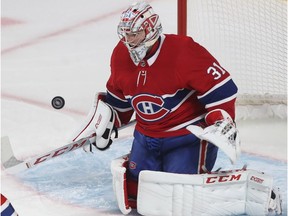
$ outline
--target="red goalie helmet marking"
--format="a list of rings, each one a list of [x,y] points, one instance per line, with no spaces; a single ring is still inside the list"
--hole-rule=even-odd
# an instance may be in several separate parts
[[[145,33],[146,35],[150,33],[155,27],[155,25],[156,25],[159,18],[160,17],[156,14],[153,15],[149,18],[144,21],[141,26],[142,26],[142,27],[145,31]]]
[[[132,105],[134,109],[141,118],[146,121],[155,121],[160,119],[167,115],[167,114],[171,111],[165,108],[164,107],[164,101],[161,97],[153,95],[143,94],[134,97],[131,101]]]

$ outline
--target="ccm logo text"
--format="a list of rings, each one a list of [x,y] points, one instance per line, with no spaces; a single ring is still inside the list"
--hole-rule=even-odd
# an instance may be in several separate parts
[[[204,182],[207,184],[220,183],[224,182],[239,181],[241,177],[241,174],[233,174],[231,175],[215,176],[207,177],[206,181]]]

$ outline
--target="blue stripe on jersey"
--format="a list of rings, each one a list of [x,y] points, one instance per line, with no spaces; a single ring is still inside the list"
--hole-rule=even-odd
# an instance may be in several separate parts
[[[201,102],[202,103],[207,105],[208,104],[214,103],[219,101],[224,100],[236,94],[238,89],[234,82],[233,83],[232,79],[229,79],[229,80],[216,88],[212,91],[210,91],[207,95],[207,93],[202,96],[199,96],[198,98]]]
[[[172,109],[176,107],[181,105],[184,101],[186,101],[188,95],[190,96],[195,91],[191,92],[193,91],[186,89],[179,89],[175,94],[171,95],[166,95],[162,96],[165,102],[165,103],[164,107],[172,111],[173,111]]]
[[[120,111],[127,111],[132,110],[132,108],[130,104],[127,100],[122,100],[119,98],[113,95],[107,91],[106,99],[106,103],[107,102],[116,109]]]
[[[1,216],[9,216],[13,215],[13,214],[15,211],[12,205],[9,203],[10,204],[6,207],[8,208],[5,208],[3,211],[2,209]]]

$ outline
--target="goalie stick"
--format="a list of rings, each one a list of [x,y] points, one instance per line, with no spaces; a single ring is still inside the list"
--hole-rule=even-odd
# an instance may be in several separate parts
[[[74,142],[68,144],[56,149],[52,150],[48,152],[31,158],[24,161],[18,160],[14,155],[11,145],[7,136],[1,138],[1,161],[2,165],[8,173],[12,173],[11,174],[26,170],[36,166],[46,161],[59,156],[63,155],[67,153],[88,145],[93,144],[89,141],[91,137],[95,136],[95,134],[91,134],[93,135],[86,137]],[[118,128],[118,130],[121,130],[129,126],[133,125],[136,121],[137,120],[133,120],[129,122],[129,123]]]

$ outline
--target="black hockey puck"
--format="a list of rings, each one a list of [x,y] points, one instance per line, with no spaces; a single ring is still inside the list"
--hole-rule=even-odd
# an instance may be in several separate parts
[[[64,97],[63,99],[61,96],[57,96],[52,99],[51,104],[53,107],[53,108],[58,109],[60,109],[64,107],[65,103]]]

